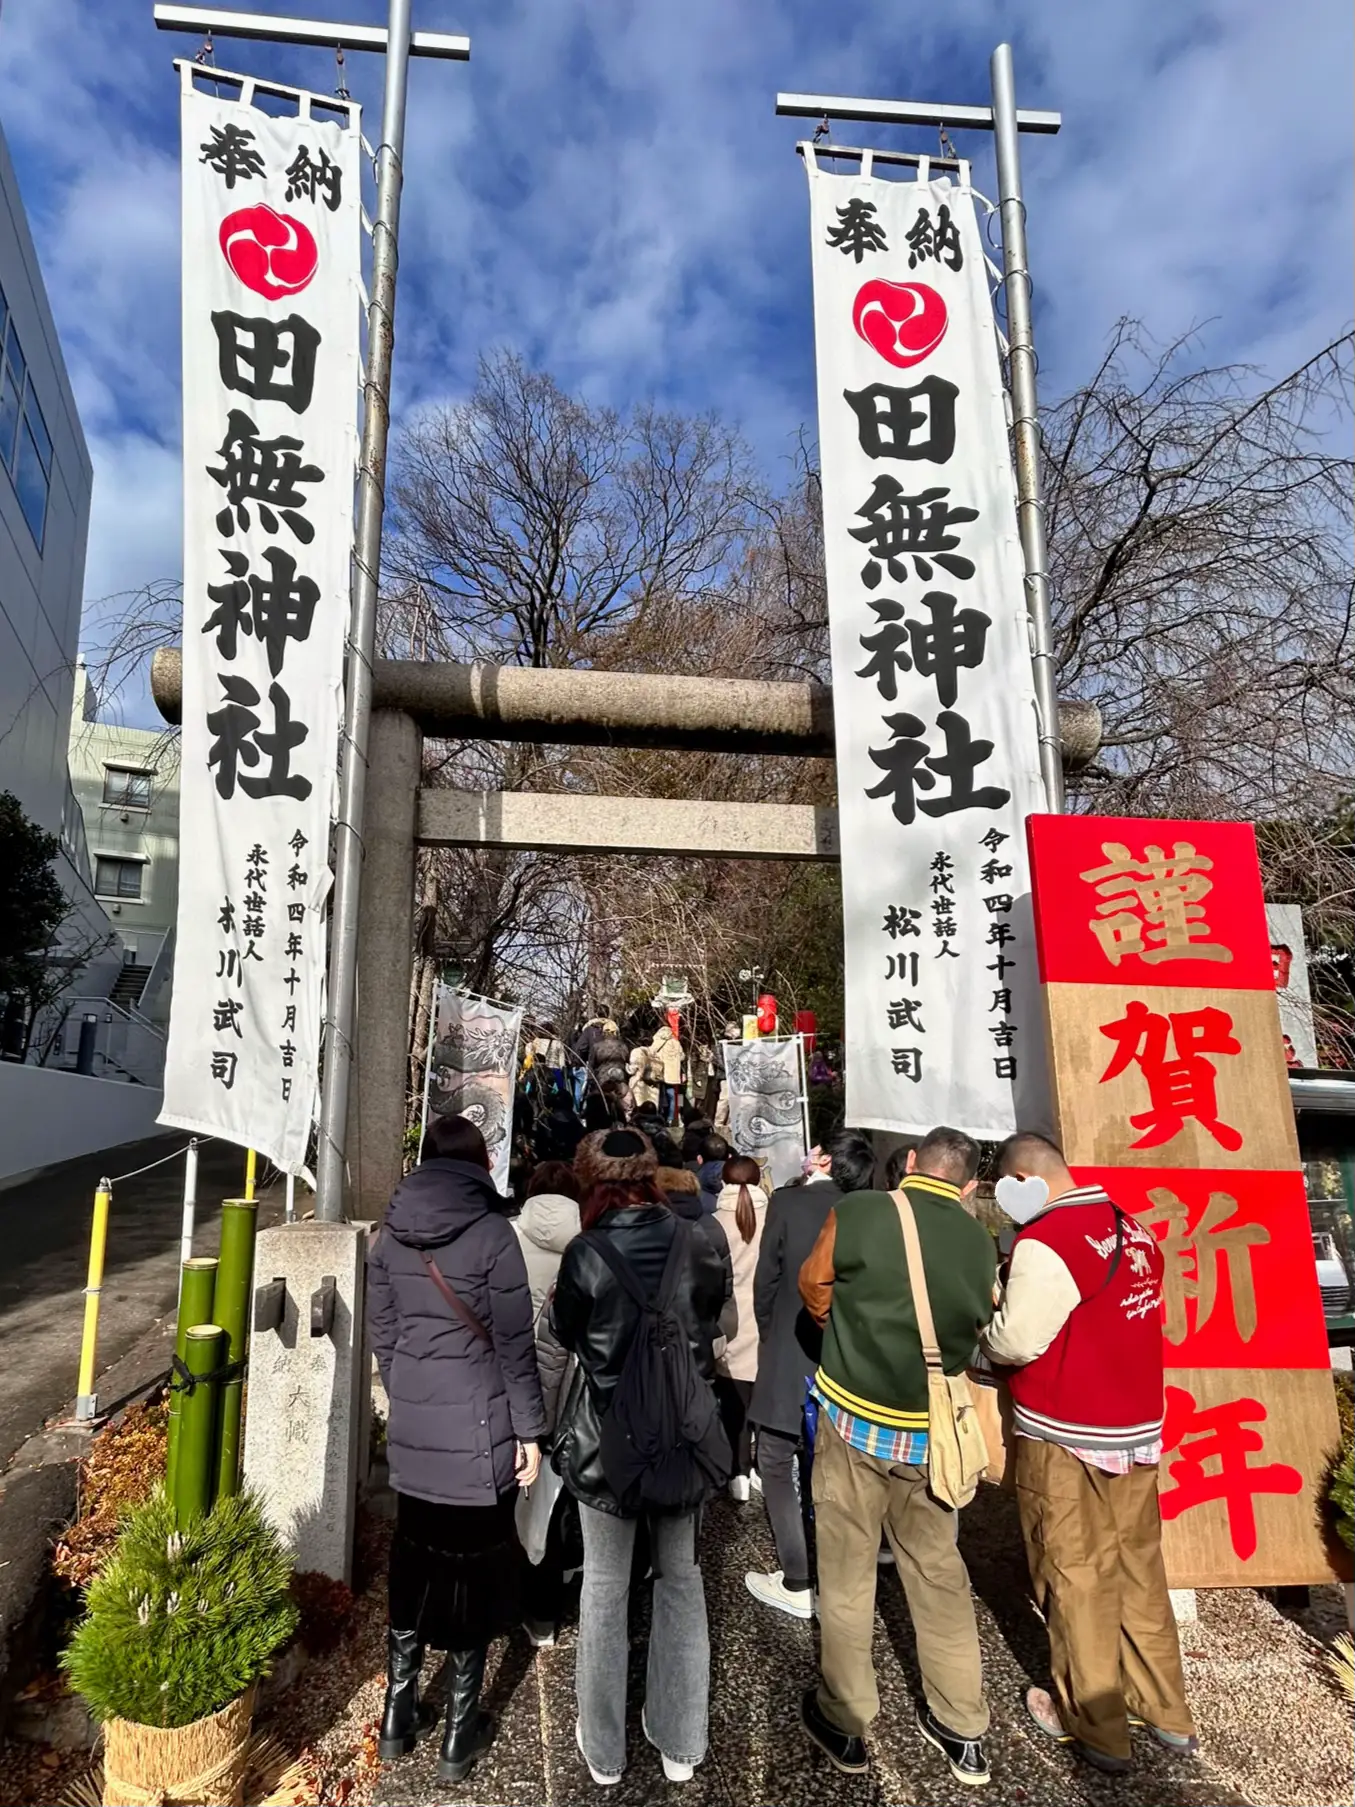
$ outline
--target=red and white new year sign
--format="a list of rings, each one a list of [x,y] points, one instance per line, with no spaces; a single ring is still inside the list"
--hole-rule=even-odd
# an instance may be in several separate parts
[[[1327,1344],[1276,1002],[1274,969],[1254,835],[1249,824],[1035,815],[1028,824],[1036,926],[1060,1139],[1078,1180],[1095,1181],[1157,1236],[1164,1257],[1163,1320],[1167,1374],[1161,1501],[1168,1572],[1175,1585],[1262,1585],[1328,1579],[1329,1567],[1317,1503],[1336,1429]]]

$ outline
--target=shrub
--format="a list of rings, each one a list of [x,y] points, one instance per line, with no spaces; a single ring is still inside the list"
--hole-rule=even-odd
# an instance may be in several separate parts
[[[297,1610],[289,1589],[293,1561],[249,1494],[225,1498],[180,1534],[172,1505],[162,1490],[129,1514],[111,1558],[87,1589],[88,1610],[61,1662],[96,1719],[120,1718],[159,1728],[183,1726],[222,1708],[268,1671],[273,1657],[296,1628]]]

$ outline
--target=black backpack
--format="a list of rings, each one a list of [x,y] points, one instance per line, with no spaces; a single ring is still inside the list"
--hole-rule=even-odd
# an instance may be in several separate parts
[[[691,1229],[675,1218],[673,1239],[659,1288],[651,1298],[631,1265],[605,1234],[585,1238],[640,1310],[639,1320],[608,1410],[601,1416],[599,1457],[609,1488],[626,1514],[679,1514],[698,1507],[727,1484],[733,1464],[731,1448],[720,1420],[713,1389],[698,1370],[684,1326],[672,1308],[678,1282],[690,1257]]]

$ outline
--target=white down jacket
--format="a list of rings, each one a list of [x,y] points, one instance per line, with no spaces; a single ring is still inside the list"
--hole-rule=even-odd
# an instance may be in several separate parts
[[[527,1199],[513,1226],[521,1246],[531,1291],[536,1352],[547,1422],[547,1434],[553,1432],[557,1416],[561,1390],[569,1358],[550,1330],[550,1314],[544,1308],[552,1291],[564,1251],[580,1230],[579,1204],[562,1194],[541,1194]]]

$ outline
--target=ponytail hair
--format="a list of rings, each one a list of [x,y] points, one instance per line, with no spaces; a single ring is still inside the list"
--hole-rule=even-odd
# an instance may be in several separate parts
[[[751,1242],[756,1232],[757,1222],[755,1209],[749,1187],[760,1184],[761,1171],[756,1160],[746,1156],[736,1156],[726,1161],[722,1171],[722,1180],[725,1185],[738,1185],[739,1191],[735,1216],[736,1226],[746,1245]]]

